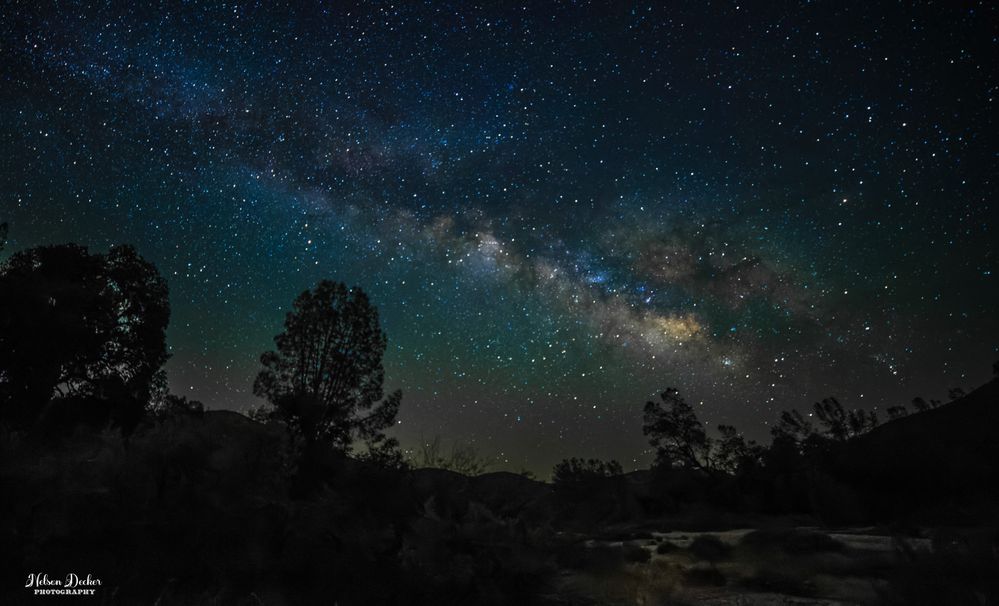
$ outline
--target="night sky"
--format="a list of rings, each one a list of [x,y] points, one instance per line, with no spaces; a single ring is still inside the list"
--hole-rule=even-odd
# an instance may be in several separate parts
[[[405,392],[396,434],[406,448],[433,436],[471,442],[506,468],[547,472],[556,460],[570,456],[619,458],[627,470],[650,461],[641,430],[641,405],[666,387],[678,387],[708,424],[733,423],[751,437],[764,440],[779,411],[836,395],[847,407],[883,408],[985,382],[999,353],[997,237],[999,11],[994,3],[695,2],[668,7],[655,3],[415,3],[323,4],[292,11],[251,4],[187,2],[170,8],[10,5],[0,10],[0,219],[11,222],[7,254],[30,246],[75,241],[102,252],[114,243],[133,243],[168,278],[173,309],[168,370],[171,388],[215,408],[245,410],[260,403],[250,392],[260,353],[269,349],[293,297],[325,277],[361,286],[379,308],[388,340],[386,386]]]

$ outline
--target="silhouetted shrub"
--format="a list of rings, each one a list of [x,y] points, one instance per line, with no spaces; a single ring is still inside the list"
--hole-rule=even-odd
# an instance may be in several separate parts
[[[622,556],[624,561],[634,563],[644,563],[650,561],[651,557],[650,551],[638,545],[627,543],[622,546]]]
[[[614,571],[620,569],[624,561],[621,549],[602,544],[590,547],[583,543],[560,544],[556,549],[556,560],[559,565],[566,568],[600,574]]]
[[[693,540],[688,549],[692,555],[698,558],[712,563],[723,560],[728,557],[732,548],[716,536],[712,535],[700,535]]]
[[[469,508],[460,519],[448,520],[420,517],[411,523],[405,534],[400,556],[410,604],[489,604],[532,603],[548,582],[552,569],[545,551],[531,541],[529,535],[518,531],[515,527],[495,518],[481,504]]]
[[[580,568],[589,572],[600,573],[604,573],[614,571],[619,569],[623,563],[623,555],[620,548],[616,548],[606,545],[598,545],[586,549]]]
[[[17,497],[0,501],[0,518],[19,532],[5,534],[5,547],[0,556],[0,578],[5,588],[18,586],[8,577],[49,567],[72,571],[85,561],[89,572],[108,581],[121,603],[235,603],[254,594],[273,593],[279,603],[397,603],[403,576],[398,563],[399,534],[416,511],[401,475],[356,462],[347,463],[311,500],[291,500],[288,495],[284,455],[286,434],[275,427],[265,427],[233,412],[214,412],[201,416],[177,415],[140,426],[127,440],[115,431],[78,431],[56,445],[4,439],[0,479],[5,494]],[[35,503],[30,509],[17,504]]]
[[[723,573],[713,567],[694,567],[687,569],[684,573],[684,579],[687,584],[697,586],[724,586],[726,583],[726,579]]]
[[[677,547],[672,543],[668,541],[664,540],[658,544],[656,548],[656,554],[663,554],[670,553],[676,551]]]
[[[613,460],[606,462],[595,459],[584,460],[574,458],[563,460],[553,468],[553,491],[555,498],[558,518],[564,521],[585,526],[590,526],[598,522],[626,518],[629,513],[627,501],[628,497],[627,484],[622,474],[623,470],[618,462]]]
[[[956,606],[967,606],[999,603],[999,533],[993,529],[974,536],[964,536],[948,533],[935,535],[931,552],[913,550],[905,541],[896,541],[895,546],[899,563],[890,570],[889,586],[882,594],[883,602],[888,605],[927,606],[941,604]]]
[[[868,519],[868,514],[859,492],[852,486],[816,468],[808,474],[808,488],[811,511],[822,520],[825,525],[839,525],[860,523]]]

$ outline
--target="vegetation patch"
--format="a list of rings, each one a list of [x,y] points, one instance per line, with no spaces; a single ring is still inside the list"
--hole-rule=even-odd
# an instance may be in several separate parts
[[[779,550],[791,554],[808,554],[843,551],[844,544],[824,533],[816,531],[801,529],[753,530],[740,540],[741,545],[758,551]]]
[[[694,586],[710,586],[719,587],[726,585],[726,579],[723,573],[716,568],[712,567],[694,567],[684,571],[684,581],[688,584]]]
[[[622,546],[622,554],[623,558],[626,562],[639,563],[649,562],[651,558],[651,554],[650,551],[641,546],[632,544],[626,544]]]
[[[698,559],[713,563],[723,560],[729,557],[732,550],[730,546],[725,543],[719,538],[713,535],[702,535],[695,538],[688,548],[688,551]]]
[[[656,553],[660,555],[675,552],[678,548],[674,544],[668,541],[664,540],[658,544],[656,548]]]

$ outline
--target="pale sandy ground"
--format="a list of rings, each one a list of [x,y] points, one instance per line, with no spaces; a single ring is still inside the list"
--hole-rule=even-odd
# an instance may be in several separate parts
[[[892,537],[883,535],[865,534],[874,530],[870,528],[845,529],[834,532],[825,532],[818,528],[810,527],[803,527],[799,529],[821,532],[844,544],[847,548],[865,551],[875,551],[890,552],[894,549]],[[727,544],[735,547],[744,536],[755,529],[738,529],[714,532],[693,533],[678,531],[659,533],[653,532],[652,536],[667,540],[679,547],[685,548],[689,546],[693,539],[701,535],[714,535]],[[909,546],[917,550],[931,550],[931,543],[930,539],[909,538],[907,542]]]
[[[752,529],[729,530],[716,532],[651,532],[652,538],[618,541],[589,540],[584,543],[589,549],[601,545],[618,548],[626,543],[647,549],[651,555],[650,562],[625,563],[620,570],[596,574],[567,571],[561,577],[559,594],[564,595],[566,604],[633,604],[641,606],[679,606],[702,604],[714,606],[811,605],[840,606],[877,604],[886,584],[877,571],[890,567],[895,557],[895,545],[891,536],[872,534],[873,529],[857,528],[825,533],[845,545],[841,551],[798,555],[784,554],[760,557],[739,544]],[[732,548],[731,556],[714,564],[714,568],[725,577],[725,586],[691,584],[687,581],[690,570],[713,568],[711,563],[699,561],[687,549],[695,538],[702,535],[713,535]],[[807,583],[807,596],[783,594],[747,587],[748,580],[764,570],[773,571]],[[908,539],[909,546],[918,551],[931,549],[930,541],[925,539]],[[665,540],[677,548],[665,554],[656,553],[656,546]]]

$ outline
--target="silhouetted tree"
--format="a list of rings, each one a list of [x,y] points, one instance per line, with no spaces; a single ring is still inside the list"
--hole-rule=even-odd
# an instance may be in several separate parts
[[[880,423],[876,411],[866,411],[859,409],[855,409],[848,412],[848,425],[850,432],[849,437],[854,437],[865,433],[877,427]]]
[[[778,439],[799,444],[818,434],[812,423],[802,415],[797,409],[789,411],[783,411],[780,413],[778,423],[771,431],[775,440]]]
[[[661,396],[662,403],[649,401],[644,407],[643,434],[649,437],[649,442],[656,450],[656,466],[704,469],[709,466],[711,445],[703,425],[698,419],[693,409],[679,394],[678,389],[668,388]]]
[[[815,415],[818,421],[824,429],[824,433],[837,440],[845,440],[848,435],[848,424],[847,415],[845,410],[836,398],[827,398],[819,402],[815,403],[814,408]]]
[[[151,398],[153,388],[167,358],[165,332],[169,319],[168,287],[153,265],[142,259],[132,246],[114,246],[107,255],[95,255],[78,245],[43,246],[13,254],[0,268],[0,358],[0,415],[9,424],[25,428],[44,417],[60,422],[83,421],[97,424],[110,420],[129,428],[138,421]]]
[[[747,441],[737,430],[734,426],[726,425],[719,425],[718,429],[720,436],[716,442],[711,456],[713,468],[732,474],[736,474],[754,467],[758,465],[765,451],[764,447],[751,440]]]
[[[923,397],[917,397],[912,400],[912,403],[917,412],[924,412],[938,407],[943,403],[939,400],[931,398],[928,402]]]
[[[887,408],[887,413],[890,419],[895,420],[907,416],[909,413],[908,409],[903,405],[899,405]]]
[[[836,398],[828,398],[814,404],[813,413],[806,417],[796,410],[782,411],[776,426],[771,429],[773,444],[767,458],[795,456],[808,454],[813,455],[823,452],[832,441],[844,441],[867,432],[878,425],[877,413],[857,409],[846,411]],[[813,417],[818,424],[812,424]]]
[[[716,563],[729,557],[732,551],[732,547],[721,540],[718,536],[712,535],[700,535],[694,539],[688,547],[688,551],[698,559],[708,562],[713,569],[716,569]]]
[[[962,398],[966,395],[965,390],[961,387],[955,387],[948,390],[948,397],[952,400],[956,400]]]
[[[355,440],[362,440],[371,452],[397,451],[397,441],[386,437],[384,431],[394,424],[401,400],[401,391],[394,392],[383,399],[383,375],[382,356],[386,347],[386,337],[380,328],[378,313],[360,288],[349,289],[341,283],[324,280],[313,289],[305,291],[297,297],[285,320],[283,332],[275,337],[276,350],[264,353],[260,358],[263,366],[254,383],[254,393],[267,399],[274,407],[272,415],[288,423],[309,444],[326,444],[342,452],[349,452]]]
[[[836,398],[828,398],[814,404],[814,414],[824,429],[824,434],[836,440],[842,441],[867,432],[878,425],[877,412],[857,409],[847,411]]]
[[[780,412],[777,424],[771,429],[772,443],[769,449],[765,454],[766,466],[771,469],[780,469],[787,472],[797,469],[803,462],[802,456],[811,457],[824,451],[831,440],[820,432],[811,421],[812,415],[805,416],[796,409]]]

